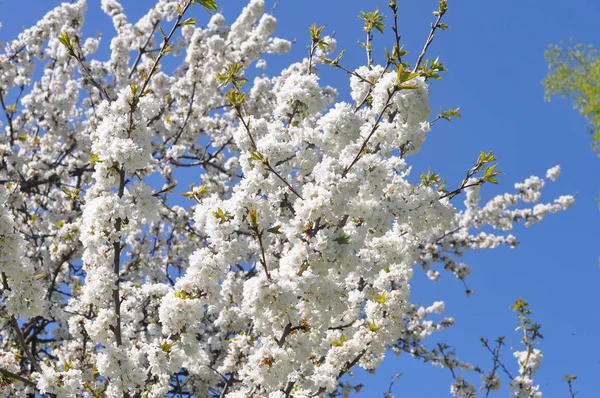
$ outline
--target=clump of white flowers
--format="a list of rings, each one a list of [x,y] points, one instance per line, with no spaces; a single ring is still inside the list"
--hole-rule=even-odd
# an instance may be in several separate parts
[[[42,288],[35,273],[35,268],[24,254],[26,243],[15,221],[9,206],[10,196],[6,189],[0,186],[0,254],[0,267],[2,274],[2,293],[6,310],[11,316],[35,317],[43,313],[45,305],[39,293]]]
[[[557,165],[547,170],[546,177],[547,178],[553,181],[556,181],[559,177],[561,172],[561,168],[560,165]]]
[[[10,319],[11,326],[0,331],[0,386],[4,397],[39,393],[59,396],[156,397],[174,396],[281,397],[314,397],[337,392],[341,378],[354,368],[377,369],[391,347],[445,367],[474,370],[440,348],[429,353],[420,342],[455,323],[450,316],[434,322],[445,311],[442,300],[422,308],[411,301],[411,280],[418,264],[432,280],[440,280],[439,265],[463,282],[473,270],[467,264],[456,262],[450,253],[517,244],[515,236],[503,234],[523,219],[528,226],[574,204],[572,196],[562,196],[552,203],[516,208],[519,203],[538,203],[546,180],[533,176],[515,186],[517,191],[479,204],[482,185],[497,182],[493,153],[481,153],[464,182],[451,191],[436,173],[423,174],[420,181],[413,181],[408,156],[418,152],[432,126],[428,83],[445,70],[439,60],[425,60],[427,45],[411,69],[397,43],[382,65],[374,62],[371,47],[373,29],[383,32],[382,13],[363,13],[367,35],[367,64],[352,70],[342,67],[335,40],[314,25],[310,30],[309,56],[272,77],[244,78],[246,67],[266,68],[263,54],[288,52],[291,42],[273,36],[277,20],[264,12],[264,0],[252,0],[230,27],[212,0],[161,0],[136,23],[130,22],[118,0],[104,0],[100,3],[116,29],[108,61],[90,59],[100,44],[97,38],[84,38],[82,31],[85,0],[51,10],[37,25],[6,44],[0,58],[0,96],[6,117],[0,139],[0,204],[0,242],[2,285],[0,316]],[[516,395],[538,391],[531,378],[543,355],[529,346],[517,354],[521,373],[509,384]],[[336,100],[337,90],[324,85],[318,74],[318,62],[349,72],[352,103]],[[450,388],[455,397],[473,397],[473,386],[458,376]],[[198,182],[187,189],[180,187],[181,170],[195,170]],[[447,9],[446,0],[440,0],[429,43]],[[489,390],[501,388],[496,373],[481,378]],[[202,8],[214,13],[204,28],[195,20]],[[14,91],[24,96],[12,106],[3,101]],[[465,193],[465,209],[457,209],[452,198]],[[561,172],[558,166],[549,170],[546,178],[554,182]],[[180,64],[173,69],[162,67],[165,58]],[[456,110],[441,113],[436,120],[459,115]],[[42,72],[35,72],[35,60],[45,60]],[[389,4],[395,16],[398,8],[394,0]]]

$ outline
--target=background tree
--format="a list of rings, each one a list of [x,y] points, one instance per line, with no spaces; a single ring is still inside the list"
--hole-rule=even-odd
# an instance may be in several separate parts
[[[600,154],[600,56],[596,48],[591,45],[576,44],[571,41],[549,46],[545,53],[549,68],[548,76],[543,81],[546,91],[546,99],[550,100],[554,95],[560,95],[571,100],[574,108],[578,110],[586,119],[588,123],[587,131],[592,137],[592,145],[594,150]]]

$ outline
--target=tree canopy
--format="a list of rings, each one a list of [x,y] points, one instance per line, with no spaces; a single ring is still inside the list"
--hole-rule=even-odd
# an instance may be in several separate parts
[[[588,123],[588,131],[592,138],[593,149],[600,154],[600,56],[596,48],[591,45],[576,44],[571,41],[549,46],[545,53],[549,68],[548,76],[543,81],[546,91],[546,99],[550,100],[556,94],[572,100],[574,108],[578,110],[586,119]]]
[[[307,30],[307,55],[272,77],[262,73],[249,79],[248,68],[265,66],[264,55],[288,52],[291,42],[274,36],[277,20],[265,11],[264,0],[251,0],[230,26],[213,0],[158,0],[138,22],[130,22],[118,0],[102,0],[101,5],[115,27],[107,60],[96,56],[102,38],[83,35],[86,0],[60,5],[4,46],[0,58],[0,99],[3,133],[0,137],[0,255],[1,275],[0,386],[2,396],[113,397],[313,397],[342,395],[353,387],[343,379],[357,367],[374,371],[391,351],[450,369],[450,391],[456,397],[471,397],[505,388],[516,397],[541,397],[540,387],[533,381],[544,355],[537,345],[542,335],[526,301],[519,299],[514,303],[522,345],[512,349],[512,364],[501,358],[504,340],[481,340],[493,359],[489,371],[461,361],[447,344],[426,345],[430,336],[455,324],[441,300],[422,307],[410,298],[414,273],[422,272],[434,283],[446,274],[465,285],[472,268],[460,259],[464,251],[518,246],[510,230],[517,224],[533,225],[574,205],[571,194],[540,203],[543,188],[561,176],[558,165],[514,185],[514,191],[482,201],[481,190],[500,181],[496,155],[490,150],[473,154],[472,164],[457,183],[446,182],[441,171],[412,176],[410,164],[437,123],[461,116],[457,108],[431,113],[428,90],[446,69],[440,59],[427,54],[433,39],[446,29],[447,0],[439,0],[422,47],[413,54],[404,49],[397,19],[400,6],[393,0],[388,5],[391,16],[387,29],[381,11],[362,12],[365,64],[348,69],[334,38],[315,24]],[[336,89],[320,79],[319,69],[332,67],[349,77],[350,99],[339,101]],[[389,50],[377,55],[371,43],[386,31]],[[182,170],[195,170],[198,181],[182,188]]]

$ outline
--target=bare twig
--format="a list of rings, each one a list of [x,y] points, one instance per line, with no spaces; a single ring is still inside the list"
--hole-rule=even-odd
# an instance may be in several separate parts
[[[42,369],[35,359],[31,351],[26,343],[17,321],[15,317],[11,315],[10,320],[11,325],[15,332],[20,343],[21,347],[30,361],[31,365],[37,372],[41,373]]]
[[[360,149],[355,157],[351,163],[347,166],[345,168],[342,174],[342,178],[345,178],[351,169],[358,161],[362,155],[368,143],[379,127],[381,121],[385,113],[389,107],[392,98],[394,94],[398,91],[398,87],[394,87],[391,92],[388,92],[388,97],[386,102],[383,108],[379,113],[378,117],[374,125],[369,134],[363,142]]]
[[[435,34],[436,30],[440,27],[440,23],[442,19],[445,14],[445,8],[443,12],[440,8],[440,10],[437,14],[437,18],[434,24],[431,25],[431,29],[427,39],[414,67],[413,68],[413,73],[417,71],[425,56],[429,47],[433,41]],[[445,1],[443,1],[445,7]]]
[[[27,385],[33,387],[37,387],[36,383],[24,377],[4,369],[0,368],[0,373],[2,376],[22,382]]]

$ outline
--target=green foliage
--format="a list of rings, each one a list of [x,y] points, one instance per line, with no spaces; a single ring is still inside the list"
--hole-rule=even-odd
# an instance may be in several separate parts
[[[326,42],[322,35],[324,29],[324,25],[319,27],[314,22],[313,25],[309,27],[309,31],[311,40],[311,44],[308,46],[308,50],[309,58],[312,64],[312,58],[317,48],[323,51],[326,51]],[[331,62],[323,62],[328,63],[333,65],[332,60],[327,60]],[[338,62],[340,58],[341,60],[342,53],[337,59]]]
[[[205,294],[201,292],[195,293],[189,293],[184,290],[180,290],[182,291],[175,291],[173,295],[177,298],[184,300],[191,299],[197,299],[203,297],[204,297]],[[176,342],[172,344],[174,345],[173,346],[177,343]]]
[[[350,237],[344,234],[342,234],[333,240],[340,245],[344,245],[349,243],[350,241]]]
[[[441,80],[440,72],[444,72],[447,70],[442,64],[439,60],[439,57],[434,60],[426,60],[424,64],[420,68],[419,66],[420,75],[424,77],[426,80],[433,79],[437,80]]]
[[[339,62],[345,53],[346,51],[345,49],[340,52],[340,54],[334,59],[330,59],[326,57],[321,57],[319,60],[321,63],[333,66],[338,66]]]
[[[178,342],[177,341],[169,343],[170,342],[164,341],[163,341],[160,346],[161,350],[166,353],[169,353],[172,348],[176,346]]]
[[[383,291],[380,296],[375,296],[373,299],[377,302],[381,304],[384,304],[386,301],[386,291]]]
[[[480,181],[485,182],[489,182],[495,184],[499,184],[495,177],[503,173],[495,170],[497,164],[487,166],[486,165],[498,159],[490,150],[487,154],[482,151],[478,158],[477,164],[475,168],[478,172],[482,170],[483,166],[486,166],[483,173],[484,174]]]
[[[253,209],[249,211],[249,219],[250,225],[253,229],[257,229],[259,224],[258,221],[258,212],[254,209]]]
[[[396,84],[398,88],[409,89],[417,89],[418,86],[410,84],[405,83],[409,81],[420,75],[419,73],[412,72],[409,70],[405,69],[403,64],[399,64],[396,66],[397,80]]]
[[[71,49],[72,45],[69,37],[67,33],[65,31],[58,36],[58,40],[66,47]]]
[[[226,99],[230,102],[233,107],[237,109],[241,108],[244,104],[246,100],[246,94],[242,94],[239,90],[232,88],[225,95]]]
[[[321,43],[322,41],[322,34],[324,27],[324,26],[317,27],[316,23],[313,23],[313,25],[309,27],[309,31],[312,43],[314,44]]]
[[[196,25],[196,18],[189,18],[179,24],[182,26],[191,26]]]
[[[228,214],[230,213],[224,211],[220,208],[218,208],[217,211],[213,212],[213,216],[219,220],[219,224],[222,224],[234,218]]]
[[[381,33],[383,33],[384,27],[383,20],[385,19],[385,15],[381,14],[378,8],[372,12],[367,12],[361,11],[359,18],[365,21],[364,31],[371,32],[374,28]]]
[[[588,131],[592,136],[593,149],[600,154],[600,55],[594,47],[569,42],[549,46],[545,53],[549,66],[549,74],[543,81],[546,91],[546,100],[550,100],[553,96],[558,95],[570,99],[573,103],[574,108],[578,110],[588,121]]]
[[[439,0],[439,7],[437,11],[433,12],[433,15],[438,16],[442,16],[446,13],[448,9],[447,0]]]
[[[224,73],[217,73],[217,79],[221,85],[225,87],[230,84],[232,84],[235,86],[240,86],[246,83],[249,80],[243,77],[245,65],[237,62],[233,62],[225,68]]]
[[[539,339],[543,339],[543,335],[540,334],[541,325],[533,322],[530,316],[532,312],[529,308],[529,304],[521,298],[518,298],[510,308],[518,313],[519,325],[516,330],[522,329],[523,331],[522,343],[529,347],[530,347],[538,343]]]
[[[338,347],[339,347],[343,346],[346,341],[346,337],[345,337],[344,333],[342,333],[340,338],[339,339],[332,342],[332,345]]]
[[[192,4],[193,3],[202,5],[209,13],[217,12],[217,3],[213,0],[193,0]]]
[[[497,165],[498,164],[495,164],[491,166],[486,168],[484,172],[484,177],[485,181],[490,182],[494,184],[498,184],[498,182],[495,178],[495,176],[502,174],[501,172],[494,171]]]
[[[277,225],[272,227],[268,229],[267,228],[267,232],[275,234],[282,234],[282,232],[280,232],[281,225]]]
[[[193,183],[189,186],[189,191],[180,193],[180,195],[185,197],[189,199],[198,199],[204,194],[208,192],[208,187],[204,184],[199,187],[195,188]]]
[[[249,151],[250,155],[250,160],[255,161],[261,163],[266,163],[267,161],[267,160],[263,155],[258,152],[254,151]]]
[[[58,37],[59,42],[65,46],[70,56],[73,57],[75,56],[74,44],[69,36],[66,32],[62,32]]]
[[[566,374],[563,379],[567,384],[571,398],[575,398],[576,395],[578,395],[578,392],[574,392],[573,389],[573,383],[576,379],[577,381],[577,376],[575,375]]]
[[[371,332],[376,332],[381,329],[380,327],[376,326],[377,325],[373,322],[369,322],[367,326]]]
[[[439,113],[436,117],[432,123],[433,123],[438,120],[443,119],[449,122],[451,122],[453,117],[454,118],[461,118],[462,116],[460,113],[460,107],[454,109],[449,108],[451,109],[444,110],[441,108]]]
[[[421,177],[421,185],[426,186],[428,187],[433,185],[437,185],[441,183],[441,179],[440,176],[433,172],[429,171],[426,173],[422,173],[420,177]]]

